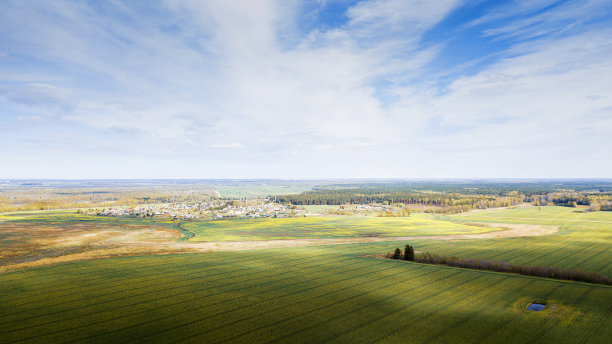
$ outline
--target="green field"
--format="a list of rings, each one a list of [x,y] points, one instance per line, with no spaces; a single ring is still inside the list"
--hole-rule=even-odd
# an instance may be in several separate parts
[[[51,266],[0,274],[0,342],[100,342],[156,342],[257,343],[262,342],[453,343],[608,343],[612,335],[612,287],[380,259],[365,256],[389,251],[407,243],[401,242],[378,243],[193,254],[115,258]],[[453,221],[502,223],[500,217],[513,217],[502,222],[558,224],[561,232],[550,237],[519,238],[490,240],[414,241],[414,248],[444,254],[512,261],[531,265],[544,264],[609,273],[612,260],[612,213],[574,214],[571,208],[544,207],[483,212],[447,217]],[[549,306],[542,312],[526,312],[527,303],[535,300],[546,301]]]
[[[542,265],[551,266],[567,269],[577,269],[612,276],[612,212],[579,212],[575,208],[561,207],[542,207],[540,211],[536,206],[516,209],[475,212],[464,215],[456,215],[445,218],[459,222],[524,223],[544,225],[555,225],[560,227],[559,232],[553,236],[483,240],[466,240],[450,242],[423,242],[419,249],[426,250],[446,255],[454,255],[468,258],[472,257],[477,258],[506,261],[518,264],[529,265]]]
[[[481,227],[468,225],[435,219],[426,214],[414,214],[409,217],[376,217],[354,216],[337,216],[323,217],[319,216],[287,218],[244,218],[209,221],[194,221],[183,224],[182,227],[196,234],[190,241],[225,241],[323,238],[375,237],[419,236],[453,234],[469,234],[489,232],[500,228]]]

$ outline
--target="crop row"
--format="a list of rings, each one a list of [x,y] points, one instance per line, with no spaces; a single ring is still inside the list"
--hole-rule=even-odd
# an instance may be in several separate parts
[[[196,271],[194,277],[185,280],[177,279],[168,279],[164,285],[156,285],[151,291],[144,293],[120,293],[121,297],[111,295],[94,302],[86,298],[78,299],[75,306],[58,310],[54,309],[46,314],[40,314],[34,311],[35,317],[27,319],[32,325],[25,327],[12,327],[9,332],[14,332],[20,330],[26,330],[44,325],[52,325],[57,322],[64,323],[68,320],[80,321],[88,316],[95,316],[101,313],[98,308],[102,307],[104,312],[109,313],[108,318],[115,319],[112,314],[121,309],[135,310],[140,306],[150,308],[147,303],[162,300],[171,297],[176,298],[181,295],[190,296],[195,292],[202,293],[210,289],[218,288],[218,282],[226,286],[230,284],[227,282],[237,278],[236,284],[248,279],[255,280],[288,275],[281,279],[294,278],[297,271],[308,271],[307,269],[318,269],[329,261],[324,258],[318,261],[312,261],[306,266],[303,261],[293,265],[289,264],[286,271],[281,271],[276,267],[271,267],[264,269],[249,268],[240,270],[250,270],[245,273],[228,274],[229,270],[215,274],[218,278],[210,279],[206,271]],[[64,318],[57,319],[57,314],[64,313],[73,317],[68,319]],[[45,322],[40,319],[50,317],[49,321]],[[201,287],[207,284],[207,288]]]
[[[3,320],[3,325],[16,322],[31,321],[50,314],[56,315],[63,312],[74,313],[84,308],[96,308],[101,305],[105,305],[110,301],[115,302],[126,299],[138,299],[148,294],[156,295],[163,292],[176,292],[178,287],[193,287],[199,289],[203,275],[208,279],[203,282],[209,283],[230,278],[249,276],[255,272],[262,273],[270,271],[274,274],[280,274],[276,266],[269,269],[263,269],[255,264],[247,264],[235,270],[231,270],[237,266],[227,264],[220,269],[203,270],[193,269],[183,269],[184,274],[178,275],[171,273],[167,275],[162,273],[163,278],[149,278],[148,283],[143,284],[138,280],[124,280],[122,284],[110,286],[104,285],[100,289],[94,286],[80,293],[67,293],[56,299],[52,303],[46,302],[41,305],[41,299],[36,303],[40,307],[31,309],[21,309],[11,313],[7,313]],[[295,265],[288,259],[285,267],[296,267],[296,269],[304,269],[305,262],[299,259]],[[34,313],[36,317],[11,319],[11,315],[21,315],[29,313]],[[325,257],[318,260],[311,260],[307,263],[329,262]],[[176,282],[195,281],[194,283],[181,285]],[[207,278],[221,276],[215,280]],[[39,320],[34,323],[40,325]],[[76,308],[72,305],[77,304]]]
[[[121,317],[123,323],[121,327],[108,330],[108,326],[96,326],[103,330],[82,339],[88,341],[101,336],[107,337],[112,336],[116,338],[128,338],[135,333],[140,333],[139,328],[154,327],[156,331],[145,331],[144,334],[139,334],[137,338],[147,337],[148,334],[158,339],[161,334],[168,330],[163,327],[169,324],[176,327],[176,323],[167,323],[167,318],[178,320],[184,319],[189,320],[196,314],[200,320],[200,311],[206,311],[206,317],[211,311],[232,312],[237,308],[244,307],[250,308],[254,303],[248,298],[262,294],[268,297],[275,293],[301,294],[303,290],[295,287],[304,281],[288,283],[289,278],[284,278],[271,281],[265,280],[261,283],[249,286],[247,291],[242,291],[245,284],[252,283],[255,278],[237,285],[231,290],[225,290],[215,293],[203,295],[193,295],[193,297],[178,304],[165,299],[161,301],[156,313],[162,315],[155,318],[142,312],[134,312]],[[327,279],[337,275],[334,271],[323,274],[319,273],[313,278],[308,279],[308,283],[315,283],[320,280],[323,280],[314,286],[316,287],[328,284]],[[360,266],[346,272],[361,271],[363,267]],[[106,321],[90,325],[102,325],[111,321]],[[355,277],[350,276],[342,280],[348,280]],[[378,271],[371,271],[367,274],[373,274]],[[134,341],[136,337],[130,340]]]
[[[207,260],[194,260],[194,255],[187,261],[178,255],[174,261],[170,260],[163,265],[158,263],[136,271],[125,269],[120,265],[116,266],[111,269],[97,273],[94,278],[85,278],[67,282],[64,282],[65,270],[56,271],[55,282],[47,282],[46,287],[42,286],[36,289],[26,288],[27,279],[11,284],[18,284],[17,290],[21,292],[28,292],[28,302],[15,304],[10,302],[24,299],[16,298],[1,301],[6,305],[15,308],[27,305],[29,303],[38,303],[37,296],[43,299],[56,298],[61,295],[72,297],[81,293],[88,294],[92,289],[99,293],[101,284],[110,289],[126,285],[126,276],[129,276],[130,284],[144,283],[152,280],[152,276],[163,273],[159,278],[179,277],[185,273],[190,274],[200,271],[217,268],[230,270],[238,267],[249,268],[255,263],[249,261],[242,261],[238,264],[227,265],[228,257],[224,256],[219,257],[207,256]],[[300,258],[288,258],[286,262],[300,261]],[[261,258],[273,258],[278,256],[271,253]],[[95,290],[88,287],[96,287]],[[40,293],[33,293],[40,290]]]

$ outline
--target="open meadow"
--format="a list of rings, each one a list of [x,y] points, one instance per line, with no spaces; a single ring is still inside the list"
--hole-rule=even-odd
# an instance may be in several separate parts
[[[612,336],[612,287],[598,285],[380,259],[374,257],[405,245],[403,241],[237,251],[120,257],[62,264],[0,274],[0,343],[51,342],[163,342],[252,343],[256,342],[457,343],[607,343]],[[560,229],[555,235],[537,237],[455,240],[412,240],[415,249],[459,256],[503,260],[532,265],[542,264],[610,274],[612,257],[612,213],[575,213],[575,209],[558,207],[526,208],[484,211],[429,219],[430,223],[443,222],[450,232],[465,227],[460,224],[478,222],[556,225]],[[526,311],[531,301],[544,301],[548,306],[541,312]],[[428,216],[412,216],[414,223],[427,220]],[[257,230],[246,230],[248,238],[256,238]],[[266,219],[283,223],[289,219]],[[205,238],[206,230],[195,236]]]
[[[418,213],[408,217],[377,217],[355,216],[316,216],[285,218],[246,218],[210,221],[193,221],[184,223],[181,227],[195,234],[191,241],[272,240],[314,238],[386,237],[417,236],[464,234],[472,234],[488,232],[501,229],[495,226],[489,227],[482,227],[459,223],[455,223],[436,219],[426,214]]]

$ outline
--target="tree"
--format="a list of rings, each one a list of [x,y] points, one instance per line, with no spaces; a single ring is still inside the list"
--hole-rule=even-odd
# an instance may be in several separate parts
[[[415,257],[414,248],[410,245],[406,245],[405,248],[404,255],[404,259],[408,261],[414,261]]]
[[[401,250],[398,248],[396,248],[392,257],[392,259],[400,259],[401,254]]]

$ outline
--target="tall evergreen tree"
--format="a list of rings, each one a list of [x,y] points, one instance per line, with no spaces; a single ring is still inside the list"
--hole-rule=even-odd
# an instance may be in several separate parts
[[[404,255],[404,259],[408,261],[414,261],[415,256],[414,252],[414,248],[410,245],[406,245],[405,248]]]
[[[401,254],[401,250],[398,248],[396,248],[392,257],[394,259],[400,259]]]

